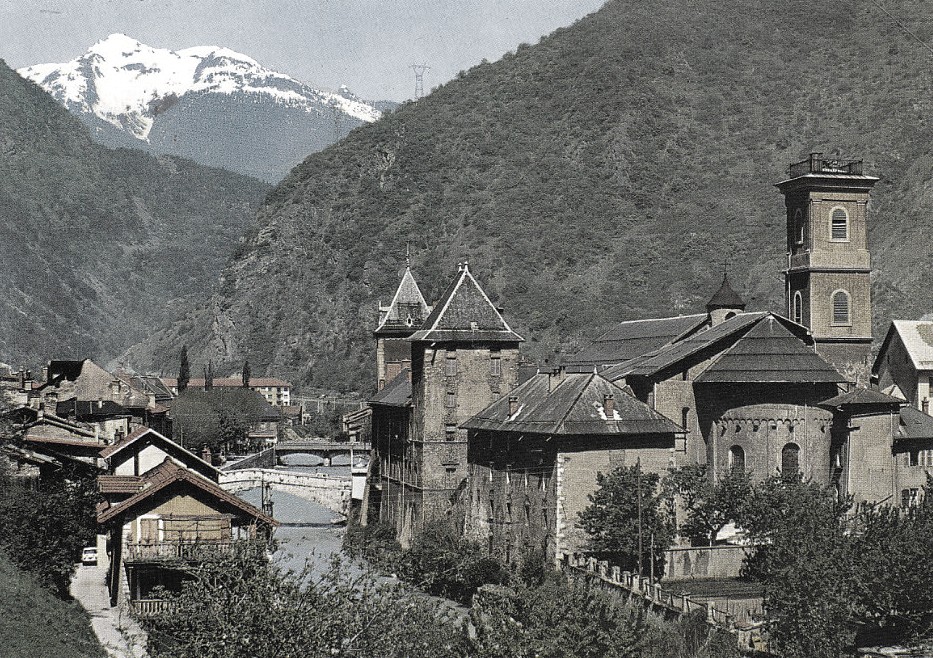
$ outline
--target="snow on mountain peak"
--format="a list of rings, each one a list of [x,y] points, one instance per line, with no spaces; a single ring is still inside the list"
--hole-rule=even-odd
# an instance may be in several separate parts
[[[224,47],[212,46],[197,46],[175,51],[148,46],[125,34],[115,33],[97,42],[83,55],[73,61],[57,64],[41,64],[19,69],[20,75],[37,83],[70,109],[89,112],[143,140],[147,139],[158,107],[163,106],[162,100],[171,97],[178,99],[189,93],[254,94],[311,111],[319,111],[322,106],[332,107],[362,121],[370,122],[379,118],[380,112],[343,89],[336,93],[320,91],[282,74],[264,68],[252,58]]]

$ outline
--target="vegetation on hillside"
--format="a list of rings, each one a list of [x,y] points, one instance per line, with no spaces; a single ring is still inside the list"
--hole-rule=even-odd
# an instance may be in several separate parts
[[[93,143],[86,128],[39,87],[21,77],[0,60],[0,242],[3,246],[0,274],[0,361],[33,364],[52,358],[112,358],[168,320],[177,318],[185,307],[209,295],[218,273],[243,231],[254,224],[254,213],[268,187],[258,181],[172,157],[154,157],[129,149],[111,150]]]
[[[626,604],[583,584],[570,584],[554,573],[535,583],[518,581],[509,587],[483,587],[468,612],[400,584],[389,583],[371,573],[350,569],[336,560],[323,572],[290,573],[245,553],[198,567],[180,595],[172,596],[169,609],[151,621],[149,649],[154,658],[285,656],[333,657],[376,656],[385,658],[414,656],[496,658],[507,655],[523,658],[593,658],[604,656],[640,658],[738,658],[733,637],[710,630],[702,617],[671,623],[644,612],[638,604]]]
[[[35,658],[39,656],[61,658],[102,658],[107,655],[92,632],[88,615],[77,602],[66,602],[55,597],[31,575],[16,567],[7,555],[0,550],[0,642],[2,646],[2,655],[6,658]],[[54,619],[54,627],[49,626]]]
[[[438,297],[464,258],[536,357],[574,350],[618,320],[700,311],[717,286],[724,266],[751,309],[782,309],[785,224],[783,201],[772,185],[786,177],[786,166],[813,151],[865,159],[867,172],[882,177],[875,191],[871,217],[876,335],[889,317],[917,317],[933,309],[933,289],[924,282],[933,243],[923,238],[933,206],[933,189],[926,183],[933,163],[929,54],[904,28],[928,42],[933,38],[931,6],[919,0],[893,0],[884,6],[904,27],[898,26],[874,4],[691,0],[611,0],[603,9],[493,63],[478,65],[415,103],[409,103],[302,163],[269,195],[258,222],[224,272],[219,293],[197,313],[133,353],[139,362],[170,363],[184,341],[228,368],[248,358],[256,371],[273,370],[296,381],[333,389],[372,389],[372,334],[379,300],[388,301],[397,285],[406,247],[410,243],[414,271],[429,301]]]

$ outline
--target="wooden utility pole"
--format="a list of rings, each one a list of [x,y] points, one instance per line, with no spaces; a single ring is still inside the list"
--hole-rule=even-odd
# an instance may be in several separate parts
[[[640,461],[640,456],[636,464],[637,500],[638,530],[638,559],[637,564],[639,577],[643,576],[643,534],[642,521],[643,515],[641,474]]]

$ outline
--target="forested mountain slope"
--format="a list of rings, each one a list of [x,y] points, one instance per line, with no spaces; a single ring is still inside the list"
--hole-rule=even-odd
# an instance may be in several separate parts
[[[156,325],[178,316],[198,300],[208,299],[220,270],[243,231],[255,222],[255,211],[269,187],[258,181],[172,157],[155,158],[137,151],[108,149],[92,143],[87,129],[39,87],[27,81],[0,61],[0,348],[0,362],[35,364],[49,358],[109,358],[146,337]]]
[[[218,296],[172,331],[132,352],[138,362],[166,362],[186,340],[196,354],[233,363],[248,357],[256,372],[267,369],[321,386],[372,387],[372,338],[378,300],[387,301],[395,288],[406,244],[410,242],[414,269],[428,299],[437,298],[463,258],[537,356],[556,349],[571,351],[618,320],[699,311],[719,284],[725,263],[734,286],[754,309],[783,309],[784,202],[772,185],[786,177],[786,166],[813,151],[865,159],[867,172],[881,177],[871,210],[876,330],[887,317],[916,317],[933,309],[930,284],[933,142],[930,52],[915,40],[933,41],[933,6],[918,0],[892,0],[884,5],[905,27],[899,27],[874,4],[806,1],[614,0],[597,12],[497,62],[476,67],[416,103],[407,104],[298,166],[271,194],[259,216],[260,224],[225,270]]]

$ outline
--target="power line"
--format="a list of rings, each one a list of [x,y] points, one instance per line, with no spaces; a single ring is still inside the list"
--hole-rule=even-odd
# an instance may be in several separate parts
[[[887,17],[905,32],[920,44],[932,54],[933,54],[933,47],[927,43],[912,31],[898,19],[894,16],[883,6],[876,0],[871,0],[872,4],[882,11]]]

